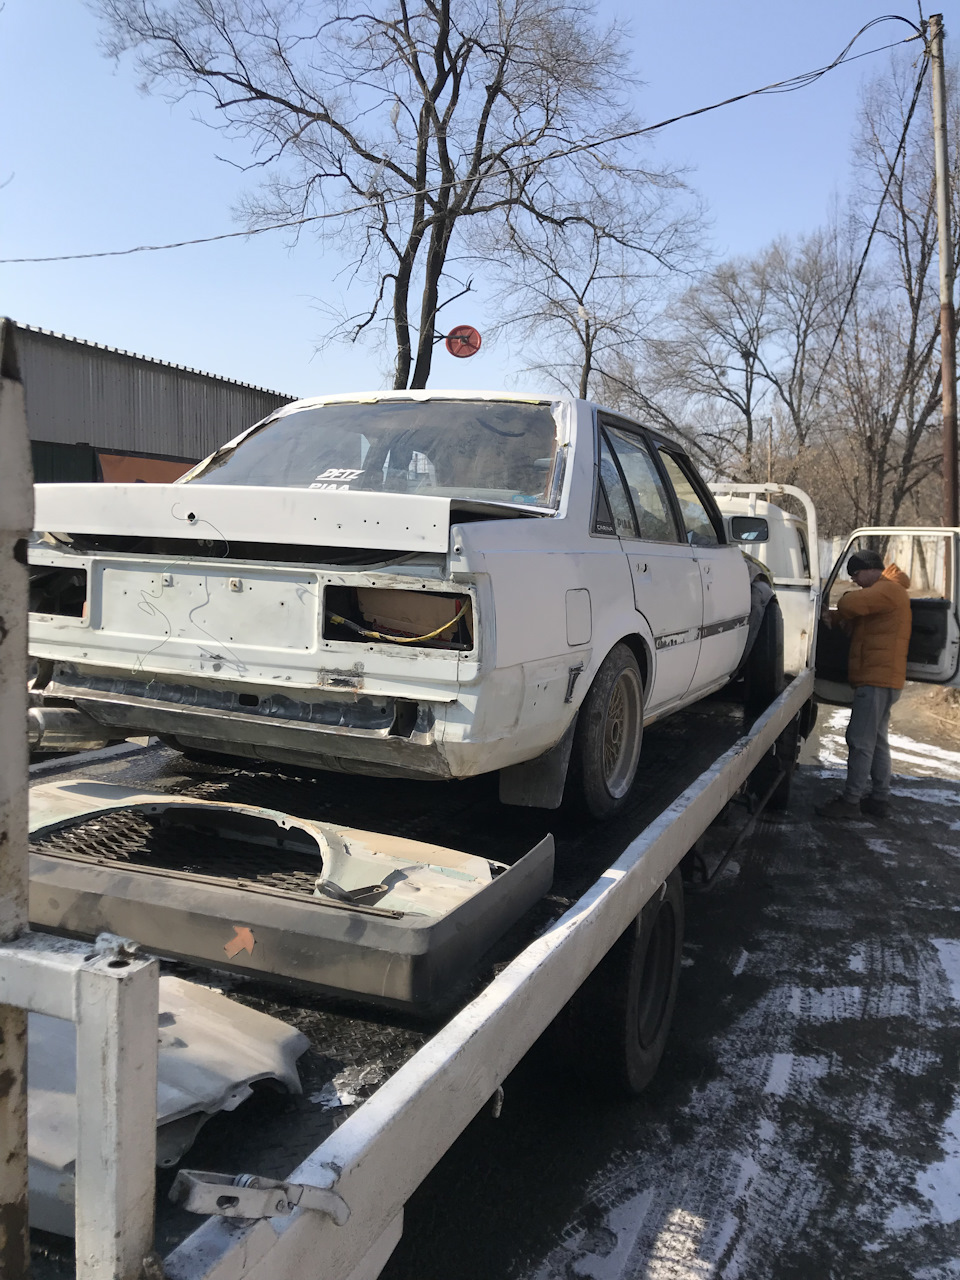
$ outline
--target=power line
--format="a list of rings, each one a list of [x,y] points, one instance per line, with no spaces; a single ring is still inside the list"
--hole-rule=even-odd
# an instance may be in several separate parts
[[[809,86],[838,66],[894,48],[922,37],[922,31],[910,20],[899,15],[888,14],[871,20],[859,30],[835,59],[824,66],[660,121],[654,124],[568,147],[544,156],[541,163],[650,134],[674,124],[765,94],[791,92]],[[298,228],[308,224],[346,217],[386,204],[396,204],[423,196],[436,195],[456,183],[448,182],[421,190],[382,198],[376,206],[370,201],[347,209],[311,215],[254,228],[160,244],[142,245],[125,249],[72,254],[0,259],[0,265],[34,264],[107,258],[167,250],[262,234],[273,230]],[[851,56],[849,51],[860,37],[873,27],[889,21],[904,22],[914,30],[915,35]],[[525,167],[527,161],[496,170],[496,176],[501,177]]]
[[[895,155],[890,165],[887,179],[861,257],[850,292],[830,348],[811,397],[811,403],[815,402],[824,378],[837,346],[845,323],[853,303],[856,293],[879,222],[885,202],[894,178],[897,165],[903,152],[912,118],[918,102],[923,81],[927,70],[928,60],[925,55],[923,61]]]

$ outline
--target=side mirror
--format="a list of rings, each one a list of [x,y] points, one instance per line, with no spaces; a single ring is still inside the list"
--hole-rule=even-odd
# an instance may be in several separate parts
[[[730,520],[730,535],[732,541],[744,543],[757,543],[766,542],[769,538],[769,527],[766,518],[751,516],[732,516]]]

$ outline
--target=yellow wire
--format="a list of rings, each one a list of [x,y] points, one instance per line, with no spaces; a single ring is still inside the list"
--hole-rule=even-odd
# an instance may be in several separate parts
[[[413,637],[402,637],[389,635],[364,629],[337,614],[330,614],[331,622],[347,626],[366,638],[370,638],[398,643],[417,643],[435,638],[455,624],[464,615],[467,606],[465,602],[460,607],[456,615],[452,620],[433,631],[424,635]]]

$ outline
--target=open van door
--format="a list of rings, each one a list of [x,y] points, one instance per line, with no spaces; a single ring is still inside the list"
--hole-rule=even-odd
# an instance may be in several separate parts
[[[896,564],[910,579],[909,593],[913,618],[913,627],[908,652],[907,681],[960,686],[960,585],[959,574],[960,529],[934,528],[877,527],[857,529],[851,536],[825,582],[823,592],[824,607],[835,608],[840,597],[850,590],[859,590],[846,574],[846,563],[853,552],[868,549],[880,553],[886,566]],[[816,649],[816,694],[821,702],[852,703],[853,690],[847,682],[848,636],[838,627],[820,626]]]

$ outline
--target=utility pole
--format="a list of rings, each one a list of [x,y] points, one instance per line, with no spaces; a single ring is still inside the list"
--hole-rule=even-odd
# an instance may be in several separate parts
[[[939,245],[941,323],[941,371],[943,438],[943,508],[945,526],[960,525],[960,503],[958,499],[958,451],[956,349],[953,254],[949,181],[949,163],[943,42],[944,35],[942,15],[933,13],[929,20],[928,30],[932,77],[932,91]]]

